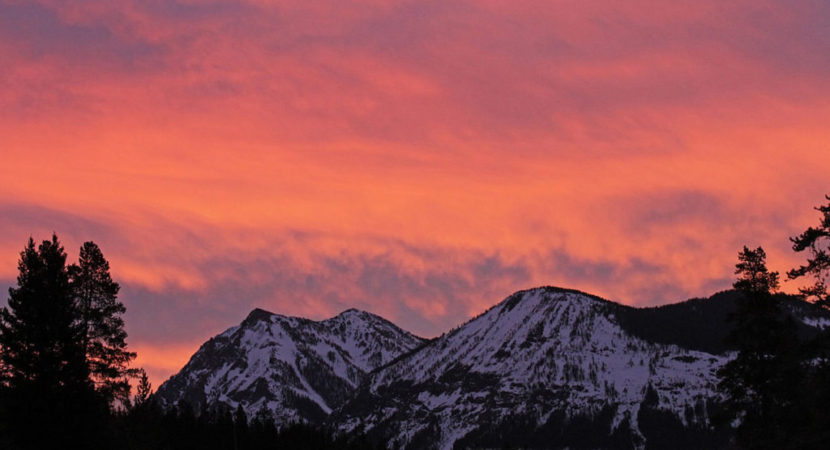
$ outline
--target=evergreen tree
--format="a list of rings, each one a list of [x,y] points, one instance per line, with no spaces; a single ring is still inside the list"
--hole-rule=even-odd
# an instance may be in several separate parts
[[[814,208],[821,213],[821,219],[818,227],[810,227],[798,236],[790,238],[794,251],[801,252],[808,250],[810,254],[806,264],[788,271],[788,279],[794,279],[809,276],[813,278],[813,284],[800,289],[803,295],[817,304],[826,308],[830,308],[830,294],[827,289],[827,278],[830,273],[830,196],[826,196],[828,204]]]
[[[794,438],[801,448],[830,448],[830,414],[827,407],[830,402],[830,329],[826,328],[803,344],[804,379],[801,383],[801,413],[799,418],[801,425],[798,433]],[[805,299],[830,310],[830,293],[827,286],[827,278],[830,273],[830,196],[826,196],[828,204],[814,208],[822,215],[818,227],[810,227],[798,236],[790,238],[795,252],[808,251],[807,263],[788,272],[788,279],[807,277],[812,279],[812,284],[799,289]]]
[[[6,424],[7,439],[20,448],[53,448],[79,446],[95,448],[89,429],[101,412],[91,385],[82,342],[83,330],[79,325],[66,265],[66,253],[54,234],[51,240],[43,241],[37,248],[32,238],[19,256],[17,286],[9,290],[8,306],[0,309],[0,359],[3,365],[2,398],[4,416],[1,421]]]
[[[248,448],[247,442],[248,430],[248,421],[247,416],[243,408],[241,403],[239,403],[233,417],[234,423],[234,430],[233,434],[234,440],[234,450]]]
[[[766,254],[762,247],[758,247],[752,250],[745,246],[739,254],[739,261],[736,265],[735,275],[739,275],[739,277],[733,284],[734,288],[746,294],[767,298],[771,298],[770,294],[775,293],[779,288],[779,272],[769,272],[766,266]]]
[[[785,319],[773,295],[778,288],[778,273],[768,271],[766,264],[766,254],[762,248],[750,249],[745,246],[740,253],[735,273],[738,277],[733,286],[742,293],[737,312],[730,320],[734,322],[734,328],[727,338],[728,343],[738,349],[738,354],[718,372],[721,379],[719,387],[726,397],[725,409],[729,420],[739,422],[736,433],[739,446],[747,448],[787,448],[791,443],[789,439],[797,425],[794,421],[800,372],[796,328],[791,319]]]
[[[136,407],[140,407],[144,405],[149,401],[152,390],[152,386],[144,369],[138,369],[139,377],[139,381],[136,387],[136,394],[133,400],[133,405]]]
[[[79,314],[78,319],[80,327],[84,330],[82,341],[91,378],[98,392],[108,402],[115,400],[125,401],[129,399],[130,386],[128,377],[137,375],[136,371],[129,368],[129,364],[137,355],[127,350],[126,337],[122,315],[126,310],[123,304],[116,299],[121,286],[112,280],[109,270],[109,264],[96,244],[92,242],[85,242],[80,250],[79,262],[69,267],[70,285],[72,289]]]

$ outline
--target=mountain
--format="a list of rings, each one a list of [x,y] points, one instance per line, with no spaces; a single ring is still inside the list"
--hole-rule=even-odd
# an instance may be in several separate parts
[[[716,372],[734,354],[722,343],[730,328],[729,318],[740,295],[733,291],[655,308],[632,308],[578,291],[551,287],[519,291],[456,329],[429,341],[413,336],[380,317],[355,310],[318,322],[255,310],[243,322],[205,343],[181,371],[160,387],[157,396],[165,407],[184,399],[193,406],[224,404],[232,408],[241,403],[250,417],[264,407],[281,423],[298,420],[326,424],[345,433],[362,433],[375,442],[396,448],[434,449],[497,447],[564,448],[716,448],[726,446],[731,431],[713,425],[719,406]],[[803,336],[830,325],[830,312],[785,296],[778,296],[784,311],[795,319]]]
[[[343,429],[367,433],[374,441],[391,443],[394,448],[490,448],[502,446],[540,448],[715,448],[725,445],[729,433],[713,427],[710,418],[717,412],[716,371],[730,358],[728,351],[705,336],[695,337],[682,318],[721,339],[728,331],[727,315],[735,309],[735,293],[658,308],[630,308],[573,290],[545,287],[518,292],[455,330],[375,371],[354,398],[333,414],[331,421]],[[825,323],[828,315],[809,306],[792,310],[802,322]]]
[[[365,380],[370,371],[423,344],[424,340],[404,331],[381,317],[366,312],[350,309],[330,319],[317,321],[275,314],[256,308],[242,322],[206,342],[191,358],[184,368],[159,387],[155,396],[164,408],[184,400],[197,411],[204,407],[226,406],[232,410],[241,404],[250,418],[266,409],[282,424],[297,421],[320,423],[334,409],[342,405]]]

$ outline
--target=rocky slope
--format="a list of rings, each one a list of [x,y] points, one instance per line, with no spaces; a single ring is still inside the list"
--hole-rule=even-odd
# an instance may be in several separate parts
[[[300,420],[319,423],[332,411],[351,397],[370,371],[421,345],[423,340],[370,313],[350,309],[332,318],[318,322],[300,318],[281,316],[256,308],[240,325],[231,328],[203,344],[181,371],[159,387],[156,397],[164,407],[184,400],[198,412],[205,405],[213,407],[223,405],[232,409],[241,403],[249,417],[268,409],[280,424]]]

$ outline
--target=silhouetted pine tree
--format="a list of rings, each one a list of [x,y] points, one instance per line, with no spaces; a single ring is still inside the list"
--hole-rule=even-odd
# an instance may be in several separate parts
[[[243,408],[241,403],[239,403],[234,414],[234,450],[246,449],[249,448],[248,435],[248,421],[247,416]]]
[[[830,196],[826,196],[828,204],[814,208],[822,215],[819,227],[810,227],[798,236],[790,238],[793,245],[793,250],[797,252],[809,251],[810,255],[806,264],[788,271],[788,279],[795,279],[810,275],[813,279],[813,285],[799,289],[805,297],[826,308],[830,308],[830,294],[828,294],[826,282],[830,271]]]
[[[254,417],[250,424],[251,448],[259,449],[272,448],[277,434],[277,430],[272,413],[264,404]]]
[[[121,286],[112,280],[109,270],[109,264],[96,244],[92,242],[86,242],[81,246],[78,264],[71,265],[68,269],[70,285],[78,311],[78,322],[83,331],[82,342],[91,379],[100,395],[108,402],[115,400],[127,401],[129,397],[130,387],[128,377],[137,375],[137,371],[129,368],[129,364],[137,355],[127,350],[126,338],[127,334],[124,329],[124,322],[121,316],[126,310],[123,304],[116,299]]]
[[[799,448],[830,448],[830,371],[830,329],[826,328],[817,336],[804,344],[804,379],[801,385],[801,395],[798,433],[792,437]],[[803,277],[812,278],[812,284],[799,289],[805,299],[830,310],[830,294],[827,287],[827,278],[830,274],[830,196],[826,196],[828,204],[814,208],[821,214],[819,226],[809,228],[799,235],[790,239],[795,252],[808,252],[809,256],[806,264],[788,271],[788,278],[793,280]]]
[[[734,286],[744,294],[735,318],[736,326],[730,337],[740,351],[737,358],[726,365],[720,374],[723,378],[720,386],[728,397],[727,410],[740,424],[737,430],[737,441],[740,446],[748,448],[775,448],[820,449],[830,448],[830,378],[830,329],[825,329],[805,341],[798,341],[793,329],[792,319],[786,320],[769,293],[777,288],[777,275],[766,270],[763,249],[749,250],[744,247],[736,272],[741,276]],[[803,298],[825,308],[830,308],[830,296],[826,283],[830,270],[830,203],[816,208],[821,214],[819,227],[810,227],[798,236],[791,238],[794,252],[809,252],[807,263],[788,272],[788,279],[812,277],[812,284],[800,289]]]
[[[795,427],[794,418],[797,411],[797,398],[800,369],[799,351],[795,325],[789,317],[784,318],[773,295],[778,288],[778,273],[768,271],[766,264],[766,254],[762,248],[750,249],[746,247],[740,252],[735,274],[739,276],[733,286],[742,293],[736,314],[731,319],[734,323],[734,328],[727,338],[729,343],[739,350],[736,358],[727,363],[719,372],[721,379],[719,387],[726,396],[725,410],[728,418],[739,422],[736,432],[737,443],[743,448],[789,448]]]
[[[139,381],[136,387],[136,393],[133,399],[132,404],[134,408],[140,407],[148,402],[152,393],[152,385],[149,381],[149,379],[144,369],[138,369]]]

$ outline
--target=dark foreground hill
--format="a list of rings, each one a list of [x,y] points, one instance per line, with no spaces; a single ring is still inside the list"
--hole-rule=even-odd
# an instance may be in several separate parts
[[[684,348],[698,350],[720,355],[730,350],[725,343],[725,339],[731,328],[728,318],[737,310],[737,301],[741,294],[732,290],[717,293],[707,298],[697,298],[678,303],[654,307],[640,308],[619,305],[616,314],[619,325],[630,334],[651,342],[677,345]],[[818,326],[824,327],[830,325],[830,312],[814,306],[792,296],[780,294],[775,297],[783,307],[782,309],[795,317],[799,334],[803,337],[814,336]]]

